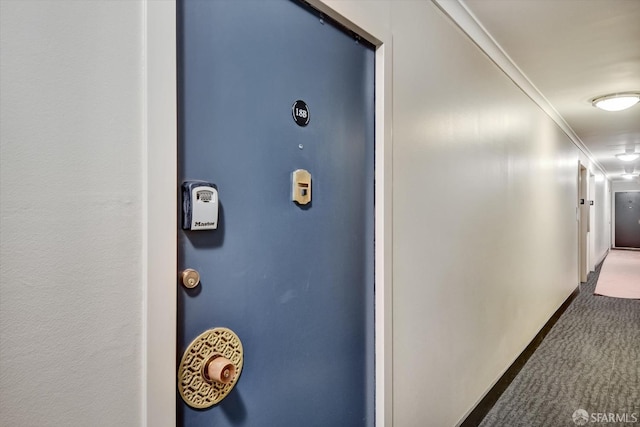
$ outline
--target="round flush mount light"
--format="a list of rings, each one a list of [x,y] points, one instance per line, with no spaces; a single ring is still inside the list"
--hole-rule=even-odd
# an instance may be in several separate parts
[[[621,175],[621,177],[627,180],[631,180],[639,176],[638,174],[630,173],[625,173]]]
[[[621,111],[629,108],[640,102],[640,93],[636,92],[628,92],[613,94],[597,97],[592,100],[592,105],[600,109],[608,111]]]
[[[622,154],[617,154],[616,156],[619,160],[626,161],[626,162],[633,161],[639,158],[640,157],[640,153],[631,152],[627,152]]]

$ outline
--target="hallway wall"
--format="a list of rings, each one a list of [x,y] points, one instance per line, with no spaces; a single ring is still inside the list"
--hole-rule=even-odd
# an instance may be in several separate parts
[[[640,191],[640,182],[636,181],[614,181],[611,186],[612,188],[612,192],[638,191]]]
[[[611,202],[610,191],[612,183],[605,177],[603,173],[583,152],[579,152],[579,160],[582,165],[587,168],[587,176],[592,177],[588,181],[588,193],[590,198],[594,201],[594,205],[590,207],[590,230],[588,238],[589,246],[589,259],[587,264],[591,272],[594,271],[596,265],[603,260],[611,246]]]
[[[0,233],[2,243],[0,257],[0,425],[9,426],[135,426],[141,423],[142,390],[141,385],[142,310],[141,243],[142,214],[141,191],[142,92],[143,60],[142,53],[143,13],[141,1],[0,1],[0,141]]]
[[[340,0],[329,3],[337,9],[366,23],[365,30],[393,33],[393,393],[393,425],[453,425],[462,420],[578,284],[577,273],[577,224],[576,217],[578,160],[585,157],[557,125],[430,1],[370,2]]]
[[[611,246],[611,212],[611,182],[600,175],[596,173],[595,188],[595,203],[593,207],[594,225],[594,252],[592,258],[592,271],[597,264],[603,260]]]

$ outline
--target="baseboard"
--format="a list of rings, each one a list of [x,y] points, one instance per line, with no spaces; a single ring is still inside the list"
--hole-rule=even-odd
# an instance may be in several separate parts
[[[475,407],[459,425],[461,427],[473,427],[478,426],[495,404],[499,398],[523,367],[551,329],[578,294],[580,289],[578,286],[567,298],[546,323],[528,345],[515,360],[512,364],[496,382],[493,386],[478,403]]]
[[[601,256],[595,264],[596,267],[595,267],[597,270],[597,266],[603,262],[609,253],[610,249],[607,249]]]
[[[617,247],[615,246],[611,249],[621,250],[638,251],[640,251],[640,248],[621,247]]]

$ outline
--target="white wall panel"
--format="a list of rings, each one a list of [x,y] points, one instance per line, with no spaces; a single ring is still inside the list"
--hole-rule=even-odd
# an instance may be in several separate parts
[[[445,17],[429,2],[396,2],[393,16],[394,54],[394,415],[397,425],[411,425],[428,420],[434,425],[453,425],[471,408],[499,375],[509,365],[576,286],[576,185],[578,150],[560,129]]]
[[[612,184],[612,191],[615,192],[638,191],[640,191],[640,183],[638,180],[632,181],[614,181]]]
[[[4,0],[0,3],[1,81],[0,229],[2,244],[0,259],[0,424],[7,426],[131,426],[140,424],[141,390],[141,154],[142,108],[142,6],[140,1],[22,1]]]
[[[605,257],[611,246],[611,186],[610,181],[606,179],[601,175],[596,172],[595,181],[595,197],[593,209],[594,219],[594,245],[595,245],[592,262],[596,265]]]

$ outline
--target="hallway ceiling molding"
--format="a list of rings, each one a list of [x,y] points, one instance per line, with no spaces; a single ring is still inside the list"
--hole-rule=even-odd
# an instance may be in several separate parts
[[[640,104],[621,112],[602,111],[592,106],[591,102],[595,97],[620,92],[640,92],[640,0],[558,0],[552,1],[530,0],[433,0],[446,13],[519,85],[551,116],[578,146],[586,150],[587,155],[613,179],[619,179],[626,165],[616,155],[631,150],[640,152]],[[513,68],[523,75],[520,79],[529,83],[522,84],[501,64],[505,60],[510,61]],[[494,48],[487,48],[487,39],[496,44]],[[496,60],[495,51],[499,51],[504,58]],[[471,29],[471,20],[475,21],[476,29]]]

